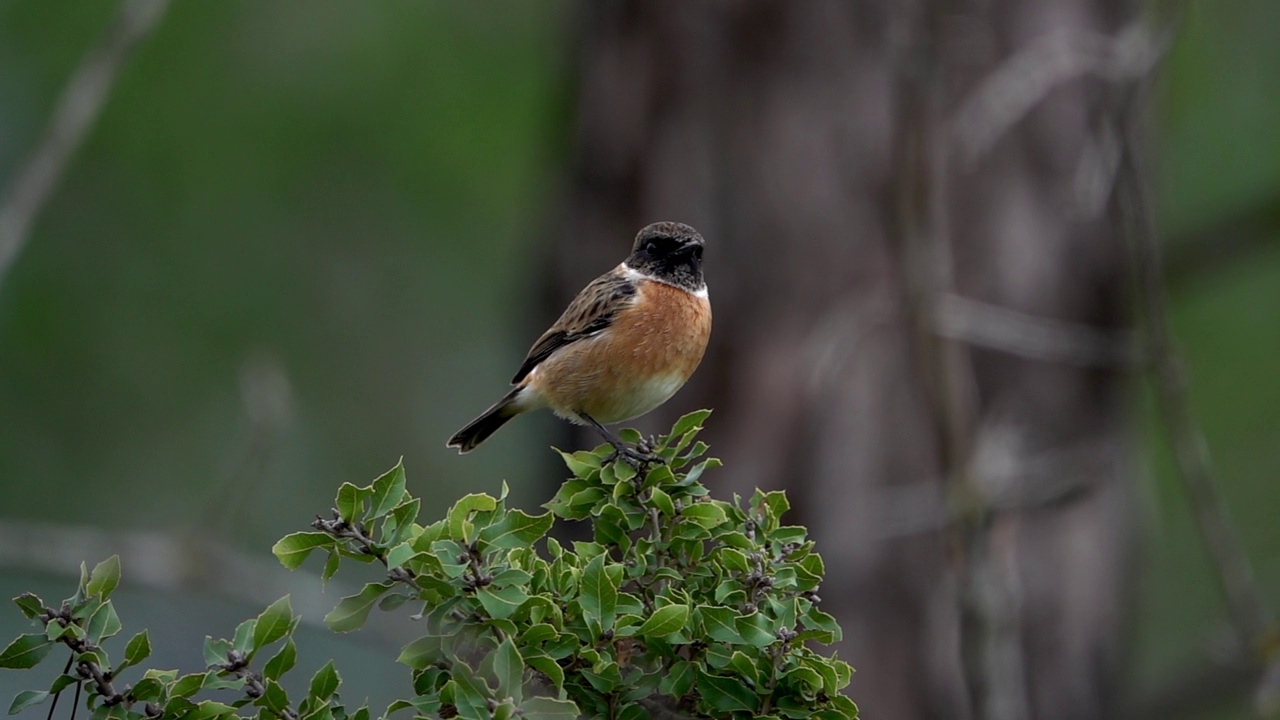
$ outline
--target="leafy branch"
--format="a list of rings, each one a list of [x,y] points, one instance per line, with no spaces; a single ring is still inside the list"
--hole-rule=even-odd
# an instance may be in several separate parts
[[[804,528],[780,523],[789,506],[783,492],[757,492],[749,499],[714,500],[699,478],[720,464],[696,438],[708,411],[688,415],[652,445],[664,462],[641,470],[613,459],[610,446],[561,454],[572,475],[538,515],[507,507],[505,484],[499,496],[472,494],[459,499],[439,520],[419,525],[421,501],[407,493],[404,468],[398,465],[367,486],[341,485],[329,518],[318,516],[308,530],[287,535],[272,550],[283,566],[296,569],[316,550],[327,555],[322,576],[329,579],[347,561],[381,564],[387,575],[341,601],[323,620],[334,632],[361,628],[375,606],[387,612],[410,604],[423,635],[402,648],[397,661],[410,669],[411,691],[385,709],[382,719],[407,709],[416,717],[549,720],[589,717],[634,720],[670,714],[707,718],[857,718],[857,707],[842,693],[853,671],[846,663],[817,653],[809,645],[838,641],[840,630],[816,594],[825,569]],[[312,678],[306,697],[294,704],[279,683],[297,657],[292,635],[298,623],[286,596],[237,628],[232,638],[205,641],[206,671],[180,676],[174,671],[147,670],[134,684],[121,685],[121,672],[146,660],[151,647],[145,630],[128,643],[123,661],[112,666],[101,643],[122,629],[108,598],[120,580],[120,562],[113,557],[82,577],[77,594],[55,609],[29,593],[14,600],[28,617],[45,625],[45,632],[21,636],[0,654],[0,667],[33,668],[58,643],[70,651],[76,673],[61,675],[48,690],[23,692],[12,702],[11,714],[45,701],[74,684],[86,693],[91,720],[165,718],[200,720],[239,717],[256,708],[258,718],[288,720],[370,720],[367,706],[349,713],[336,693],[341,681],[331,660]],[[594,540],[564,545],[548,536],[556,520],[590,521]],[[228,691],[235,697],[215,699],[208,694]],[[640,437],[628,429],[623,436],[633,443]]]

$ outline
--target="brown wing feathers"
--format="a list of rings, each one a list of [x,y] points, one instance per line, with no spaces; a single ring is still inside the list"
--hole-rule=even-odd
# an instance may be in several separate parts
[[[513,384],[519,383],[537,366],[557,350],[579,340],[590,337],[609,327],[618,313],[637,292],[634,282],[617,274],[611,273],[600,277],[591,283],[578,295],[552,327],[535,342],[524,361],[512,380]]]

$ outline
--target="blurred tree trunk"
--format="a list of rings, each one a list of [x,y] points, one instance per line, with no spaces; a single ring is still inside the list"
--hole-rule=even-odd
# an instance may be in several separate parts
[[[721,495],[784,486],[820,544],[830,576],[821,596],[847,629],[840,653],[858,669],[851,692],[869,718],[1096,718],[1111,715],[1124,638],[1134,521],[1122,383],[1128,354],[1122,243],[1113,192],[1116,150],[1127,124],[1123,35],[1136,3],[1099,0],[708,2],[628,2],[583,3],[569,198],[548,263],[548,318],[596,272],[619,261],[638,227],[655,220],[688,221],[707,237],[707,273],[716,314],[712,348],[690,386],[642,424],[652,431],[697,406],[717,409],[705,436],[728,467],[716,475]]]

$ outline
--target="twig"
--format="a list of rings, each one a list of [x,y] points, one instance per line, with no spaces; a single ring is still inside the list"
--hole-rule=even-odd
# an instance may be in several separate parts
[[[1189,406],[1186,367],[1170,331],[1166,294],[1162,281],[1161,247],[1156,234],[1153,209],[1143,180],[1142,163],[1131,131],[1123,148],[1120,205],[1126,216],[1126,246],[1129,256],[1129,268],[1139,310],[1138,320],[1151,369],[1160,420],[1173,451],[1178,476],[1187,495],[1199,533],[1203,539],[1234,624],[1244,644],[1261,654],[1264,664],[1280,662],[1280,653],[1275,652],[1275,624],[1220,493],[1206,439]]]
[[[61,691],[53,695],[47,715],[45,720],[52,720],[55,711],[60,697],[61,697]],[[62,673],[62,675],[66,675],[69,673],[75,658],[74,654],[69,656],[64,666]]]
[[[76,664],[76,673],[82,680],[92,680],[99,695],[102,697],[103,705],[108,707],[131,702],[124,694],[117,692],[108,674],[93,659],[80,659]],[[55,621],[64,628],[76,623],[68,606],[64,605],[60,610],[46,606],[42,608],[39,617],[46,625]],[[69,635],[63,635],[57,639],[73,653],[72,657],[77,657],[96,648],[95,643],[86,638]]]
[[[164,14],[170,0],[123,0],[115,20],[84,57],[65,88],[42,141],[11,185],[0,207],[0,286],[28,240],[30,227],[49,198],[71,158],[99,116],[120,70],[139,41],[148,35]]]

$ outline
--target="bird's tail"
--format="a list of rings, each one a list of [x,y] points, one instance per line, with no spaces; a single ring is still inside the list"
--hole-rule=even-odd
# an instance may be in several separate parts
[[[522,387],[516,387],[487,410],[456,433],[448,440],[447,447],[458,447],[460,455],[469,452],[485,440],[512,418],[522,411],[516,407],[516,398]]]

